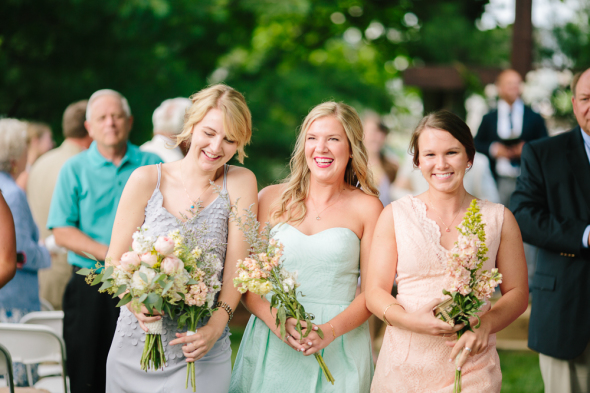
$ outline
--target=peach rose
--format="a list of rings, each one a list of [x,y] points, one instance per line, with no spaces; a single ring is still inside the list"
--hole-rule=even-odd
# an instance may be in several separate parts
[[[132,251],[124,253],[121,257],[120,264],[120,265],[123,269],[127,271],[132,272],[139,267],[141,261],[139,256],[136,252]]]
[[[161,268],[164,273],[170,275],[174,274],[184,268],[184,265],[182,261],[178,258],[174,256],[169,256],[165,258],[164,258],[161,263]]]
[[[157,255],[152,254],[151,252],[147,252],[147,253],[142,254],[140,258],[141,262],[143,262],[147,264],[151,267],[152,267],[156,264],[158,260]]]
[[[159,236],[154,245],[155,250],[159,253],[164,256],[168,256],[174,252],[175,243],[171,238],[164,236]]]

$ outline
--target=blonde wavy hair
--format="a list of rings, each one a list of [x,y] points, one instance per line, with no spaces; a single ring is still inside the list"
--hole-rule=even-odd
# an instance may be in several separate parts
[[[202,121],[210,109],[219,109],[223,115],[223,125],[225,133],[228,139],[237,142],[238,160],[241,164],[246,156],[244,149],[250,141],[252,133],[252,123],[250,111],[242,94],[230,87],[224,84],[215,84],[200,91],[194,94],[190,98],[192,104],[186,111],[183,129],[176,137],[176,146],[185,141],[190,143],[192,132],[194,125]]]
[[[361,190],[369,195],[378,196],[378,191],[374,183],[371,173],[368,168],[368,156],[363,140],[364,133],[361,121],[355,109],[343,103],[331,102],[325,102],[313,108],[309,113],[302,124],[290,162],[290,175],[282,182],[287,186],[281,197],[272,208],[271,218],[273,222],[283,221],[298,224],[304,220],[307,212],[305,201],[309,193],[310,185],[310,170],[306,162],[305,151],[306,134],[312,123],[317,119],[328,116],[333,116],[342,124],[348,140],[352,157],[347,164],[344,176],[344,181],[354,187],[360,186]]]

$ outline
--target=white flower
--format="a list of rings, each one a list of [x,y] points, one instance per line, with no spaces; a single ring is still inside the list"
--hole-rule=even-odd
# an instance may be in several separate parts
[[[119,287],[123,285],[128,285],[131,278],[131,274],[128,272],[122,269],[116,268],[113,272],[111,277],[114,281],[115,286]]]
[[[283,281],[283,288],[285,291],[289,291],[293,289],[295,285],[295,280],[294,282],[293,278],[289,277]]]
[[[152,285],[152,282],[156,275],[156,273],[153,269],[142,266],[139,270],[134,273],[132,277],[131,282],[133,289],[137,290],[142,291],[146,289]],[[140,275],[140,273],[144,273],[147,279],[147,284]]]
[[[141,254],[151,251],[154,241],[153,237],[144,235],[144,232],[147,231],[147,227],[145,227],[139,231],[136,231],[132,236],[133,240],[132,244],[132,248],[136,253]]]

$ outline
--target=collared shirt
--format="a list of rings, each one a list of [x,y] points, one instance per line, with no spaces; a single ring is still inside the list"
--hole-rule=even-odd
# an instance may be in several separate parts
[[[585,148],[589,160],[590,162],[590,136],[586,133],[580,128],[584,142]],[[585,248],[589,248],[588,238],[590,234],[590,225],[588,225],[584,233],[583,238],[583,245]]]
[[[524,112],[524,102],[519,98],[512,105],[512,106],[505,101],[501,99],[499,99],[497,108],[498,112],[497,135],[502,139],[512,139],[520,137],[522,133]]]
[[[518,138],[521,136],[523,127],[524,111],[524,102],[519,98],[511,105],[501,99],[498,102],[497,111],[498,109],[497,132],[498,136],[502,139],[507,140]],[[498,158],[496,162],[496,171],[499,176],[514,178],[518,177],[520,173],[520,167],[506,158]]]
[[[60,171],[52,199],[47,224],[47,228],[52,229],[58,227],[76,227],[94,240],[105,245],[109,244],[117,208],[122,192],[128,179],[133,171],[141,166],[160,163],[161,159],[156,154],[141,152],[137,146],[127,143],[127,150],[118,167],[103,157],[98,150],[94,141],[89,149],[73,157],[66,162]],[[80,267],[94,267],[96,262],[70,251],[68,255],[68,263]]]
[[[163,135],[157,134],[151,140],[147,142],[140,146],[140,150],[146,152],[150,152],[155,154],[159,156],[163,161],[167,163],[176,161],[182,159],[184,156],[180,148],[178,147],[174,147],[175,143],[173,140]]]

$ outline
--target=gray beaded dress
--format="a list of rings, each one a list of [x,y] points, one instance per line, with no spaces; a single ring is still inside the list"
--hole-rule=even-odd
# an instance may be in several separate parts
[[[121,307],[116,329],[107,360],[107,372],[106,391],[110,393],[136,392],[141,393],[156,392],[160,393],[192,391],[191,385],[185,390],[186,372],[186,363],[181,344],[172,346],[168,343],[176,338],[175,334],[183,332],[177,329],[177,322],[164,315],[162,341],[167,362],[164,369],[144,371],[139,366],[145,340],[145,332],[141,329],[135,316],[125,307]],[[195,363],[196,385],[196,392],[221,393],[228,393],[231,374],[231,351],[228,326],[209,352]],[[200,211],[196,224],[202,223],[206,219],[209,235],[216,238],[223,245],[216,251],[221,261],[225,260],[228,227],[229,211],[223,195],[227,195],[226,178],[229,167],[226,165],[224,169],[223,188],[220,195],[210,204]],[[158,164],[158,180],[157,185],[145,209],[145,220],[143,226],[148,228],[147,234],[153,236],[164,235],[181,226],[176,218],[163,207],[163,197],[159,189],[161,176],[161,164]],[[207,324],[208,318],[199,323],[197,328]]]

